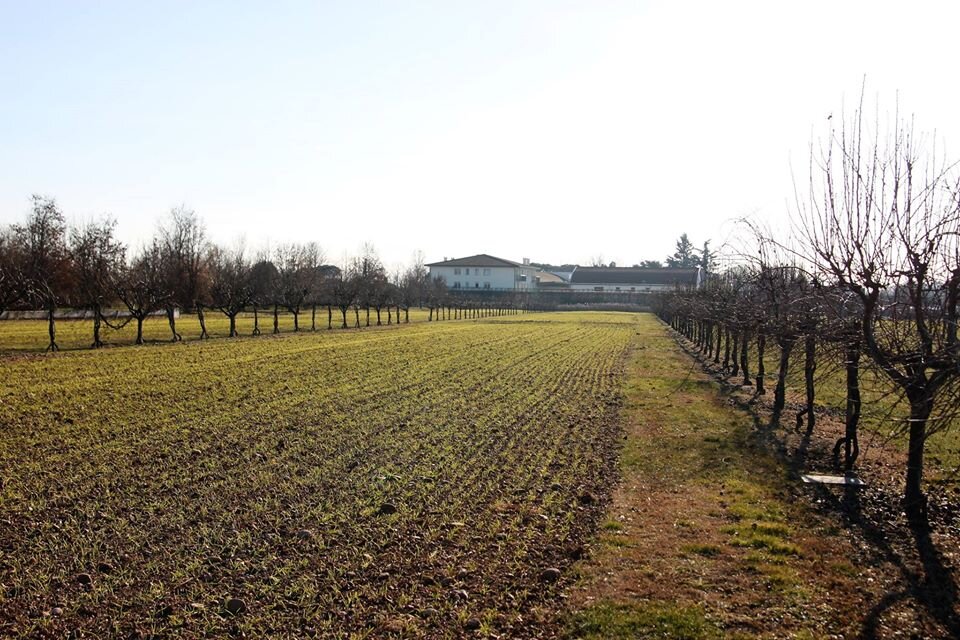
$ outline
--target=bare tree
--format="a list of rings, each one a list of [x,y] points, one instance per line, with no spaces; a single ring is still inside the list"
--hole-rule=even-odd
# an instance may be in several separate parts
[[[277,268],[270,259],[267,251],[259,253],[250,270],[250,300],[254,315],[254,323],[253,336],[261,335],[259,325],[259,307],[274,304],[277,286],[276,281],[279,276]]]
[[[93,339],[92,348],[99,348],[103,346],[101,335],[101,322],[105,320],[103,312],[105,306],[113,299],[124,266],[126,249],[114,236],[116,221],[108,218],[98,222],[91,222],[70,231],[69,251],[74,274],[72,290],[75,306],[90,310],[93,316]]]
[[[164,251],[164,259],[166,266],[168,287],[172,294],[167,313],[174,341],[181,339],[176,330],[174,318],[174,307],[179,306],[181,310],[194,310],[197,314],[201,329],[201,339],[209,338],[205,323],[204,308],[209,283],[207,270],[208,246],[205,229],[201,219],[194,211],[181,206],[171,210],[168,219],[159,227],[159,235]]]
[[[352,265],[348,262],[345,266],[339,269],[331,284],[331,296],[335,306],[339,309],[342,315],[342,329],[348,328],[347,319],[347,313],[351,306],[355,306],[359,293],[359,279]]]
[[[22,252],[22,272],[29,299],[47,311],[49,343],[47,351],[59,351],[56,339],[55,312],[69,291],[70,257],[66,242],[67,229],[64,217],[53,199],[34,195],[32,199],[32,209],[24,224],[12,226],[14,242]]]
[[[922,480],[925,442],[931,434],[948,426],[957,407],[940,401],[960,375],[960,351],[957,340],[957,303],[960,292],[960,264],[956,239],[960,226],[960,183],[936,152],[915,136],[912,125],[896,116],[892,129],[885,134],[865,128],[862,106],[836,130],[832,128],[818,156],[811,152],[809,195],[798,204],[806,250],[812,263],[828,278],[857,297],[863,313],[860,325],[863,350],[901,392],[910,406],[909,419],[902,425],[909,437],[904,499],[913,518],[925,513]]]
[[[245,248],[241,244],[233,249],[212,248],[209,261],[210,267],[210,304],[229,318],[229,337],[235,337],[239,335],[236,328],[236,318],[250,302],[252,298],[251,273],[251,266],[245,255]]]
[[[25,298],[26,294],[26,285],[22,270],[22,256],[13,234],[13,230],[8,228],[0,232],[0,314]]]
[[[163,248],[156,238],[135,257],[130,265],[123,273],[116,286],[116,294],[126,307],[137,325],[136,345],[144,344],[143,333],[143,321],[155,312],[165,308],[168,304],[171,297],[168,286],[163,258]]]

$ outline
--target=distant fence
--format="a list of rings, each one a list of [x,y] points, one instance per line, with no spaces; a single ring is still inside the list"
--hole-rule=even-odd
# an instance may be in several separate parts
[[[447,290],[451,301],[455,304],[519,304],[533,309],[550,310],[605,310],[650,311],[657,294],[652,292],[610,291],[589,291],[558,288],[528,290],[451,288]]]

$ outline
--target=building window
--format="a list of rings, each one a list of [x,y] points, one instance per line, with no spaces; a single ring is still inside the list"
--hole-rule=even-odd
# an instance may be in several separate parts
[[[620,287],[615,287],[615,291],[620,291]]]
[[[636,291],[636,287],[632,287],[631,286],[630,291]]]
[[[490,289],[491,287],[491,286],[490,282],[484,282],[484,289]]]
[[[461,275],[461,269],[459,268],[454,268],[454,275]]]
[[[526,282],[527,280],[527,275],[523,273],[518,276],[518,281],[522,282]]]
[[[489,276],[491,272],[489,268],[484,268],[483,271],[483,275],[485,276]]]
[[[465,275],[470,275],[470,268],[465,268]]]
[[[460,283],[461,282],[457,281],[453,283],[453,288],[457,289],[460,288]]]
[[[480,287],[480,283],[478,282],[475,283],[475,288],[479,288]]]
[[[604,291],[604,287],[602,286],[596,286],[595,288],[594,286],[594,291]]]

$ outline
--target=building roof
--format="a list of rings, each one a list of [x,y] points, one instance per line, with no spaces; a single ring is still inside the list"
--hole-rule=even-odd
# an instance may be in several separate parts
[[[565,283],[565,280],[559,276],[551,272],[539,270],[534,274],[540,284],[558,284]]]
[[[448,260],[427,264],[427,267],[508,267],[511,268],[518,267],[534,269],[531,265],[526,265],[485,254],[478,254],[473,256]]]
[[[571,283],[578,284],[618,284],[641,285],[669,285],[684,284],[697,285],[699,268],[614,268],[592,267],[578,267],[571,276]]]

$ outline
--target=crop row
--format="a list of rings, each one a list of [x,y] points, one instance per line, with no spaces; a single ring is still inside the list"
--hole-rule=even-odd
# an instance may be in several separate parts
[[[2,501],[0,505],[0,635],[52,637],[79,630],[99,635],[217,634],[346,636],[350,634],[458,636],[466,629],[533,636],[558,596],[552,568],[563,574],[594,525],[608,489],[616,453],[620,362],[635,333],[631,316],[614,314],[543,315],[472,322],[423,324],[399,331],[338,332],[260,340],[219,341],[8,360],[0,392]]]

